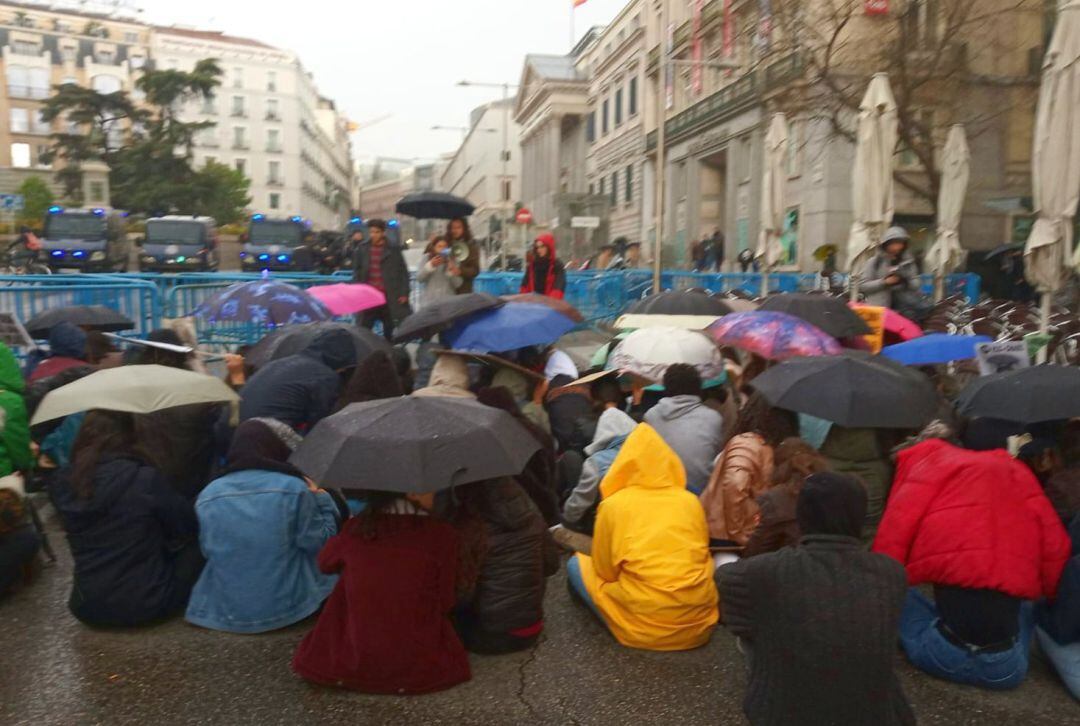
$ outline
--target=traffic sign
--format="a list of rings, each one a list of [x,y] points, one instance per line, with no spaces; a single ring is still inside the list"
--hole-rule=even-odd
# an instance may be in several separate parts
[[[22,211],[24,207],[24,196],[17,194],[0,194],[0,210],[7,212],[13,212]]]
[[[529,209],[522,207],[516,214],[515,220],[519,224],[526,225],[531,223],[533,219],[531,212]]]
[[[600,218],[593,216],[587,216],[583,217],[572,217],[571,222],[571,228],[594,229],[599,228],[600,224]]]

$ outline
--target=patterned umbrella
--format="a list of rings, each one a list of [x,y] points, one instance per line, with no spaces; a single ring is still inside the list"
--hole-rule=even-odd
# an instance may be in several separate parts
[[[835,338],[800,318],[784,313],[760,310],[751,312],[735,313],[725,316],[709,327],[706,332],[719,344],[740,348],[772,360],[783,360],[800,356],[837,355],[843,350]]]
[[[291,285],[267,279],[262,279],[233,285],[199,305],[193,314],[212,322],[233,321],[275,326],[290,324],[308,323],[328,320],[333,316],[326,306],[301,289]]]

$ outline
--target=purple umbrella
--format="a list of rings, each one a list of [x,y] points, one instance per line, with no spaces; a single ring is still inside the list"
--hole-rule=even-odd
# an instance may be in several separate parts
[[[227,321],[249,323],[268,326],[309,323],[329,320],[333,316],[325,306],[302,289],[281,282],[263,279],[233,285],[202,303],[193,314],[213,323]]]
[[[712,324],[706,331],[719,344],[743,349],[771,360],[783,360],[800,356],[838,355],[842,349],[836,339],[808,322],[789,314],[760,310],[729,314]]]

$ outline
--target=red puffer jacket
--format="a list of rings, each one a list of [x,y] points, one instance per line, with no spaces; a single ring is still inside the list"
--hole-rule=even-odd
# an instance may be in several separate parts
[[[895,558],[906,567],[910,585],[928,582],[961,587],[994,589],[1025,600],[1054,595],[1064,566],[1070,555],[1070,540],[1034,475],[1023,464],[1012,459],[1004,450],[976,452],[958,448],[940,440],[925,441],[900,453],[895,481],[872,549]]]

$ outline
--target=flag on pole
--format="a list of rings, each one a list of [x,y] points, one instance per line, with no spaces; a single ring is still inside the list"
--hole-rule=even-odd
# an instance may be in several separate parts
[[[573,2],[573,7],[575,8],[579,7],[587,2],[587,0],[572,0]]]
[[[692,58],[693,64],[691,74],[692,91],[696,95],[700,95],[703,88],[703,50],[701,34],[702,16],[704,0],[694,0],[692,28]]]

